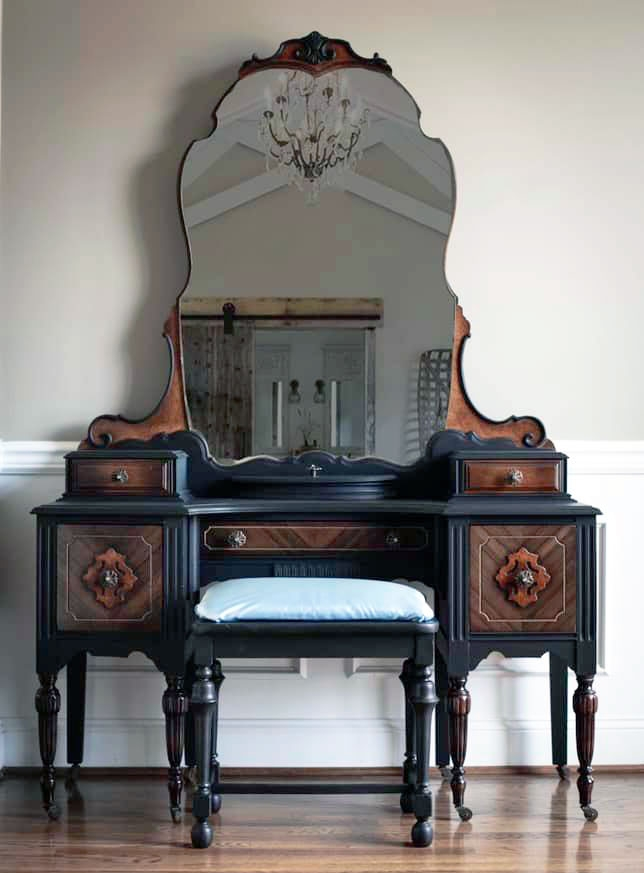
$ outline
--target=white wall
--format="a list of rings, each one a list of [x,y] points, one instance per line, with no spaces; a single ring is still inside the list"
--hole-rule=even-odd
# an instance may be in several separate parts
[[[644,8],[640,2],[478,2],[417,2],[350,4],[329,0],[312,19],[301,4],[286,0],[277,8],[264,3],[151,0],[5,0],[2,93],[3,330],[1,347],[6,379],[0,436],[7,440],[78,440],[91,417],[102,411],[142,414],[155,402],[165,380],[166,358],[159,336],[162,321],[186,275],[186,255],[175,207],[175,173],[186,142],[209,132],[209,112],[242,60],[254,51],[269,55],[282,38],[317,29],[346,37],[364,54],[380,51],[420,103],[426,132],[443,137],[455,159],[460,198],[448,254],[448,277],[472,321],[475,335],[466,359],[470,392],[487,415],[538,412],[556,439],[598,440],[644,439],[644,412],[638,385],[644,362],[641,228],[644,216],[641,34]],[[368,672],[342,679],[342,665],[308,663],[308,677],[281,673],[266,684],[262,675],[240,675],[224,687],[222,752],[229,763],[275,764],[281,739],[293,763],[392,763],[400,758],[400,704],[394,676]],[[570,477],[576,495],[602,506],[607,520],[606,674],[599,677],[600,706],[597,762],[643,762],[644,701],[632,676],[639,630],[637,609],[622,614],[621,605],[633,583],[632,542],[638,542],[642,500],[642,445],[633,456],[612,443],[591,474]],[[36,763],[33,710],[34,598],[34,527],[27,510],[61,492],[60,446],[55,446],[55,475],[42,475],[40,460],[29,475],[1,475],[0,682],[0,763]],[[544,675],[517,679],[504,662],[491,673],[474,676],[470,763],[547,762]],[[158,677],[120,668],[90,681],[89,761],[93,763],[163,763]],[[293,719],[308,717],[306,746],[293,742]],[[4,469],[24,455],[8,443]],[[261,719],[243,730],[239,720],[251,711]],[[358,749],[358,726],[371,732]],[[617,474],[602,473],[616,458]],[[286,694],[294,682],[301,694]]]

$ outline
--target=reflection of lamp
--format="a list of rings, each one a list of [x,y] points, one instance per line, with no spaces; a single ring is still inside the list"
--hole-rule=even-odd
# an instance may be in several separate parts
[[[322,404],[326,402],[325,387],[325,383],[323,379],[319,379],[315,381],[316,390],[314,394],[313,401],[318,404]]]
[[[266,89],[266,107],[259,125],[259,138],[265,149],[267,171],[274,170],[286,176],[289,184],[295,184],[300,191],[307,191],[309,204],[317,202],[320,189],[334,184],[346,168],[353,170],[362,152],[357,147],[367,123],[368,112],[359,99],[350,95],[345,77],[340,78],[336,72],[315,78],[300,71],[280,74],[278,94]]]
[[[299,381],[295,379],[289,382],[290,387],[290,391],[288,397],[288,402],[292,404],[299,404],[301,400],[301,396],[298,390],[299,386]]]

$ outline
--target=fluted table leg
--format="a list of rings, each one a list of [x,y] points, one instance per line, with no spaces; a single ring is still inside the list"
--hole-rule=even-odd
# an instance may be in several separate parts
[[[59,817],[59,809],[54,800],[55,790],[55,769],[54,765],[57,742],[57,724],[61,701],[60,694],[55,685],[57,673],[39,673],[40,686],[36,693],[35,704],[38,716],[40,752],[43,766],[40,781],[42,796],[43,806],[50,819],[54,820]]]
[[[598,697],[593,688],[594,675],[588,674],[577,674],[578,686],[573,696],[573,707],[576,718],[576,740],[579,765],[577,784],[579,792],[580,805],[587,820],[594,821],[598,816],[598,811],[591,806],[592,791],[594,781],[592,774],[592,760],[594,752],[595,726],[595,717],[598,707]]]
[[[464,765],[467,747],[467,737],[468,717],[471,706],[470,694],[466,687],[467,675],[461,676],[449,676],[447,703],[449,718],[450,751],[453,763],[451,785],[453,803],[462,821],[468,821],[472,816],[471,810],[464,805],[464,799],[466,783]]]
[[[181,766],[183,757],[185,733],[185,720],[188,707],[188,698],[184,688],[184,677],[180,675],[166,674],[167,687],[162,697],[162,708],[165,716],[167,753],[169,762],[168,777],[168,786],[171,816],[174,822],[178,823],[181,818],[181,800],[183,779]]]

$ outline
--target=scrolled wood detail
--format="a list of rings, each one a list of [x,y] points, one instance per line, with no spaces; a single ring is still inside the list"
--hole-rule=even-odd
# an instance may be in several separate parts
[[[496,575],[496,580],[501,588],[506,592],[508,601],[516,603],[519,607],[524,608],[537,601],[539,592],[545,589],[551,580],[551,576],[543,565],[539,564],[539,556],[529,551],[523,546],[516,551],[508,555],[506,562]]]
[[[97,601],[108,609],[125,602],[129,593],[134,589],[138,579],[126,562],[126,557],[110,547],[104,552],[95,556],[94,561],[83,576],[83,581],[94,593]]]
[[[81,443],[80,448],[107,448],[114,444],[127,439],[148,440],[161,433],[172,433],[190,428],[189,414],[185,397],[180,329],[179,306],[177,302],[173,308],[164,326],[163,336],[168,345],[170,356],[170,372],[165,391],[158,405],[150,415],[139,420],[129,419],[119,415],[101,415],[94,419],[89,426],[86,439]]]
[[[301,69],[313,75],[322,74],[339,67],[361,67],[378,71],[391,76],[392,70],[388,63],[376,53],[370,58],[362,57],[355,52],[347,41],[324,36],[315,30],[303,37],[284,41],[272,56],[265,58],[260,58],[255,54],[240,67],[239,74],[240,78],[264,69],[286,67]]]
[[[446,423],[446,428],[464,432],[473,432],[480,437],[489,438],[507,437],[520,447],[537,448],[554,448],[552,442],[546,438],[545,427],[538,418],[530,416],[517,417],[511,416],[501,421],[494,421],[481,414],[473,405],[467,393],[463,373],[463,355],[466,342],[470,337],[470,322],[465,318],[461,305],[456,305],[452,362],[451,385]]]

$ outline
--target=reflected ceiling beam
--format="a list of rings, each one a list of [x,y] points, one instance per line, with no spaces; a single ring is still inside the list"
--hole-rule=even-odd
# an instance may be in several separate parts
[[[451,221],[451,214],[447,213],[371,179],[352,172],[345,172],[343,179],[343,189],[370,202],[434,230],[442,235],[447,236]]]
[[[284,177],[271,173],[264,173],[202,200],[186,208],[184,212],[185,222],[188,228],[193,227],[210,220],[228,211],[286,186],[287,182]]]
[[[223,157],[236,143],[236,137],[232,129],[224,133],[217,133],[216,139],[196,142],[191,151],[195,150],[195,154],[189,153],[182,172],[182,185],[185,189],[210,168],[210,166]]]

